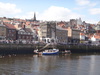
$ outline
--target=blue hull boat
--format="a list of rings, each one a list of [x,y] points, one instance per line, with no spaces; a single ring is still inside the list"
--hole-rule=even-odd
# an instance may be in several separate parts
[[[59,49],[47,49],[49,50],[44,50],[42,53],[42,55],[54,55],[59,54]]]

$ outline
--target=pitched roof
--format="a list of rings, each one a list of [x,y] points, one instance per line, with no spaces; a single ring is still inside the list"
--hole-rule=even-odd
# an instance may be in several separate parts
[[[15,19],[15,21],[22,22],[26,22],[26,20],[20,19]]]
[[[14,25],[6,23],[4,23],[5,26],[10,29],[16,29],[14,26]]]
[[[32,33],[32,30],[29,28],[24,28],[25,32],[29,32]]]

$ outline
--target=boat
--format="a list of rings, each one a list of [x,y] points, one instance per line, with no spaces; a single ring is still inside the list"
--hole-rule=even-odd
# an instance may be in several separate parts
[[[42,55],[54,55],[59,54],[59,49],[46,49],[48,50],[44,50],[42,53]]]
[[[71,54],[71,51],[69,50],[65,50],[65,53],[67,53]]]
[[[37,54],[39,53],[37,48],[36,50],[35,48],[34,53]]]
[[[69,50],[65,50],[60,53],[62,54],[71,54],[71,51]]]
[[[38,48],[34,50],[35,55],[36,54],[43,55],[54,55],[59,53],[59,49],[53,48],[55,47],[48,49],[45,48],[48,47],[50,44],[51,46],[51,43],[47,43],[49,44],[46,44],[43,48],[39,49],[39,45],[38,44]]]
[[[41,51],[43,52],[38,52],[38,49],[34,50],[34,53],[38,54],[47,55],[54,55],[59,54],[59,49],[57,49],[53,48],[55,49],[48,49]]]

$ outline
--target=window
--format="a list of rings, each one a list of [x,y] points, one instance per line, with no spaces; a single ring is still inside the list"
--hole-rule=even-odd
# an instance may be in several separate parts
[[[12,30],[12,32],[15,32],[15,30]]]
[[[11,33],[11,30],[9,30],[9,33]]]
[[[20,34],[20,32],[17,33]]]
[[[19,38],[20,40],[21,36],[19,36]]]
[[[2,31],[4,31],[4,28],[2,28]]]
[[[28,34],[30,34],[29,32]]]
[[[31,35],[30,38],[31,40]]]

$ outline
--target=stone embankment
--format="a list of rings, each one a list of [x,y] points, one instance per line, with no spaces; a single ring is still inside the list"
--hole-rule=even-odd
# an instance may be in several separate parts
[[[28,54],[33,53],[34,47],[34,45],[26,44],[0,44],[0,54],[26,54],[27,53]]]
[[[36,45],[32,44],[0,44],[0,54],[34,54],[34,49],[39,48],[40,49],[44,47],[46,45],[41,44],[43,45],[40,45],[36,44],[38,45],[34,44]],[[61,51],[65,50],[69,50],[73,53],[83,53],[96,52],[100,52],[100,46],[96,46],[86,45],[57,45],[53,46],[55,45],[51,46],[51,45],[47,47],[47,49],[50,48],[55,47],[59,49]]]

